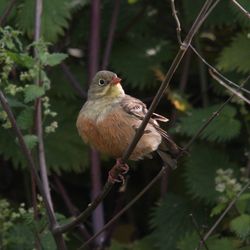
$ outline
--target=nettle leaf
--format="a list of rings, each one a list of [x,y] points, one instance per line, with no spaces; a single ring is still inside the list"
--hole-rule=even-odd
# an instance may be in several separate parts
[[[250,235],[250,215],[246,214],[243,214],[235,218],[230,222],[230,226],[231,230],[237,234],[240,238],[245,239]]]
[[[240,73],[246,74],[250,72],[250,48],[249,50],[250,44],[250,38],[248,34],[244,33],[241,33],[234,37],[230,45],[222,50],[221,54],[218,60],[218,68],[225,71],[236,71]]]
[[[154,78],[153,69],[158,66],[163,62],[168,61],[172,55],[172,51],[170,43],[165,41],[159,41],[151,38],[141,37],[136,36],[127,40],[123,40],[116,43],[113,48],[110,63],[115,72],[120,73],[127,78],[128,82],[134,87],[142,89],[148,86],[152,86],[152,83],[154,83]]]
[[[248,27],[250,26],[249,19],[246,15],[244,15],[238,7],[233,4],[231,4],[232,13],[233,12],[235,17],[239,22],[241,24],[244,26]],[[246,11],[250,12],[250,7],[249,0],[239,0],[237,1]]]
[[[192,154],[187,159],[185,166],[186,166],[185,173],[185,181],[187,185],[188,191],[194,198],[202,199],[204,201],[211,204],[216,202],[219,194],[215,189],[215,178],[217,169],[221,168],[224,169],[231,168],[235,170],[237,167],[235,164],[230,162],[227,154],[215,148],[210,147],[206,144],[207,145],[200,144],[196,144],[192,149]]]
[[[63,53],[55,53],[51,54],[47,53],[43,53],[41,57],[41,60],[43,65],[54,66],[59,64],[65,59],[69,56],[68,55]]]
[[[8,51],[6,54],[17,64],[24,67],[29,68],[33,67],[35,63],[35,59],[28,55],[29,54],[23,53],[16,53]]]
[[[235,118],[236,112],[236,108],[232,106],[227,105],[220,113],[208,126],[203,132],[200,136],[201,139],[205,139],[212,142],[214,141],[221,142],[228,141],[234,138],[238,135],[240,131],[241,125],[240,121]],[[180,118],[180,124],[176,127],[176,131],[180,134],[190,136],[190,137],[195,135],[199,129],[213,113],[218,109],[220,105],[213,105],[206,108],[195,109],[191,110],[187,116]]]
[[[187,202],[181,197],[173,194],[167,194],[165,198],[161,201],[159,205],[154,208],[151,221],[151,225],[154,230],[152,236],[158,249],[163,250],[171,249],[175,249],[176,244],[180,237],[192,229],[191,221],[189,215],[191,211],[188,206]]]
[[[64,29],[68,27],[68,22],[70,18],[70,9],[68,0],[43,0],[42,27],[42,37],[47,41],[55,42],[57,40],[58,36],[64,34]],[[35,8],[35,1],[31,0],[24,0],[19,9],[17,17],[17,23],[20,29],[28,33],[31,38],[34,32]]]
[[[33,124],[33,120],[34,110],[31,108],[27,108],[23,110],[22,110],[18,116],[17,118],[17,122],[18,126],[22,129],[27,129],[31,128],[31,127]]]
[[[34,100],[39,97],[40,97],[45,94],[45,91],[43,87],[41,86],[40,86],[33,84],[34,85],[30,85],[26,87],[25,86],[24,92],[25,100],[24,98],[25,103],[27,103]]]
[[[35,135],[27,134],[29,135],[24,135],[24,140],[28,148],[30,149],[34,148],[37,144],[38,140],[37,136]]]

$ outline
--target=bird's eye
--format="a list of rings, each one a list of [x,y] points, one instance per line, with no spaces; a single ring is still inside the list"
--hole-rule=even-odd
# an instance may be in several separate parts
[[[99,80],[99,85],[101,86],[105,84],[105,81],[102,79]]]

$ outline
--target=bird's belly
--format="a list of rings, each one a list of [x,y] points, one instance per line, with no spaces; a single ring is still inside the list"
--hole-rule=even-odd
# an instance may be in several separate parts
[[[139,127],[141,121],[135,118],[127,117],[123,115],[118,112],[112,112],[103,119],[99,121],[95,122],[90,120],[83,117],[80,120],[78,117],[77,125],[79,133],[83,139],[99,151],[114,157],[115,158],[121,157],[131,141],[132,141],[134,134],[135,136],[136,129],[133,125]],[[131,160],[137,160],[141,159],[145,156],[148,156],[151,152],[156,150],[161,142],[161,137],[151,125],[148,125],[146,129],[148,131],[142,137],[130,157]]]

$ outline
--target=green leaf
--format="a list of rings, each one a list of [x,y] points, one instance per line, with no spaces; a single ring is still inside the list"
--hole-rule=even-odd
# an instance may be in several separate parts
[[[219,193],[215,189],[215,178],[217,169],[221,168],[224,169],[230,168],[237,169],[237,166],[229,161],[228,154],[213,147],[213,148],[206,144],[197,144],[192,149],[192,153],[188,158],[185,164],[186,167],[185,172],[185,180],[187,185],[188,191],[194,198],[198,198],[203,200],[208,203],[215,203],[218,197]]]
[[[225,47],[222,51],[218,61],[218,68],[225,71],[235,71],[241,73],[246,74],[250,73],[250,49],[249,51],[250,43],[250,38],[249,34],[243,33],[241,33],[236,36],[233,39],[232,43],[227,47]]]
[[[28,148],[31,149],[35,147],[38,141],[38,139],[36,135],[35,135],[27,134],[29,135],[24,135],[24,140]]]
[[[231,221],[230,226],[231,230],[237,234],[240,238],[245,239],[250,235],[250,215],[246,214],[242,214]]]
[[[188,206],[185,200],[179,196],[169,193],[160,203],[157,207],[154,208],[152,217],[151,221],[151,225],[154,230],[152,236],[157,247],[157,249],[162,250],[175,249],[176,243],[181,237],[183,235],[192,228],[191,221],[189,215],[191,211]]]
[[[24,90],[25,100],[24,98],[25,103],[27,103],[34,100],[39,97],[40,97],[45,94],[45,91],[43,87],[41,86],[39,86],[34,84],[32,85],[27,86]]]
[[[219,142],[223,142],[231,140],[239,134],[241,126],[241,123],[235,118],[236,114],[236,111],[235,107],[227,105],[213,121],[206,128],[200,136],[200,138],[205,139],[211,142],[215,141]],[[200,128],[214,112],[218,109],[220,105],[215,105],[205,108],[195,109],[191,110],[187,116],[180,118],[180,125],[176,127],[176,131],[177,131],[181,134],[189,136],[194,136]]]
[[[227,205],[226,203],[220,203],[216,205],[212,210],[210,216],[212,217],[217,215],[223,212]]]
[[[24,67],[29,68],[33,67],[35,63],[35,62],[34,58],[33,58],[27,54],[25,53],[16,53],[8,51],[6,54],[17,64]]]
[[[57,40],[58,36],[64,34],[64,29],[68,27],[68,21],[70,17],[70,9],[68,0],[43,0],[43,7],[42,22],[41,29],[42,37],[47,41],[55,42]],[[24,0],[22,4],[19,9],[17,17],[17,24],[19,28],[28,33],[29,36],[32,37],[34,33],[35,7],[35,1],[31,0]]]
[[[42,56],[42,64],[46,65],[53,66],[60,64],[63,60],[67,58],[68,56],[67,54],[59,53],[55,53],[51,54],[47,53],[44,53]]]
[[[32,108],[27,108],[23,110],[22,110],[20,114],[19,114],[17,118],[17,122],[18,126],[22,129],[30,129],[33,124],[33,117],[34,119],[33,115],[34,111]]]

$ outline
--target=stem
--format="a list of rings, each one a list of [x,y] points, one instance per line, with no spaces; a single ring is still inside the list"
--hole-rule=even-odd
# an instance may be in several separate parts
[[[115,0],[113,12],[111,22],[110,24],[108,36],[105,49],[104,56],[103,55],[102,69],[106,69],[108,65],[110,55],[113,42],[115,30],[116,29],[117,19],[120,8],[120,0]]]
[[[16,4],[16,0],[11,0],[8,5],[4,11],[4,12],[2,16],[0,16],[0,26],[4,26],[5,24],[6,19],[7,19],[11,12],[11,11],[15,5]]]
[[[100,36],[100,0],[91,0],[91,29],[89,41],[89,56],[88,61],[89,59],[88,71],[89,83],[99,68],[99,58]],[[91,148],[91,181],[92,185],[91,200],[94,200],[97,195],[101,192],[101,168],[100,159],[99,155],[97,151]],[[98,231],[102,228],[104,224],[104,220],[103,205],[101,202],[100,205],[92,214],[93,225],[93,229],[94,233]],[[100,246],[104,243],[104,237],[102,234],[95,242]]]

